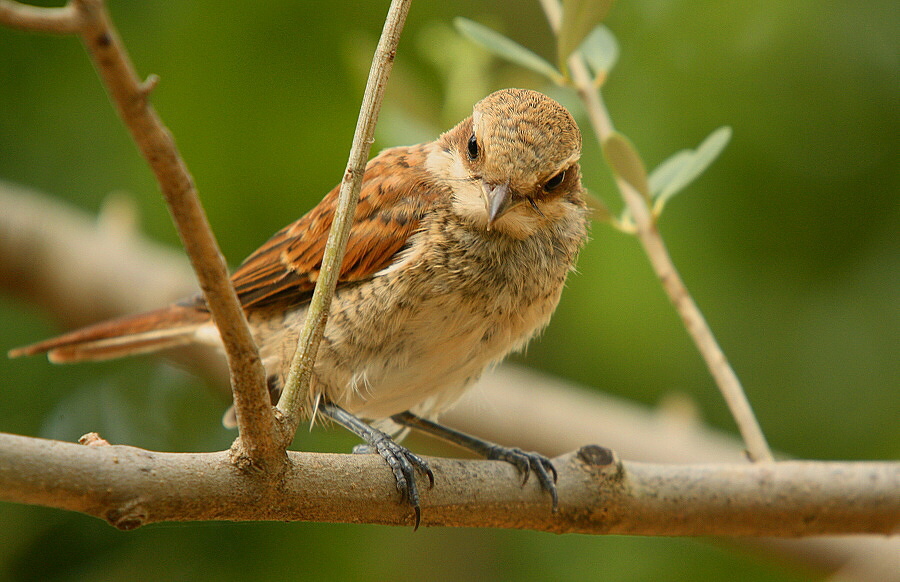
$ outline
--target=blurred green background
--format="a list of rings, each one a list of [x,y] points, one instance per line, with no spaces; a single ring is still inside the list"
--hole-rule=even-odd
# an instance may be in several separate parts
[[[773,448],[798,457],[821,459],[888,459],[900,456],[900,259],[898,10],[893,0],[726,3],[641,0],[616,4],[608,21],[623,52],[604,93],[614,121],[652,167],[680,148],[693,147],[720,124],[734,127],[732,143],[705,176],[669,204],[661,225],[674,259],[742,379]],[[371,56],[388,2],[222,2],[111,2],[110,8],[139,71],[162,77],[152,100],[177,139],[229,262],[236,264],[278,229],[310,209],[341,177]],[[803,580],[818,574],[692,540],[551,535],[528,532],[401,528],[316,524],[160,524],[124,534],[95,519],[41,508],[2,504],[0,513],[0,578],[10,580],[215,579],[428,579]],[[177,246],[177,238],[150,173],[118,120],[78,40],[0,29],[0,178],[25,184],[95,213],[109,192],[123,190],[133,195],[149,237]],[[732,431],[729,414],[634,239],[598,223],[549,330],[515,361],[650,405],[674,391],[692,398],[709,424]],[[0,360],[0,431],[72,440],[93,429],[114,442],[165,450],[215,450],[227,447],[234,436],[218,424],[225,399],[196,378],[150,358],[59,368],[42,359]],[[415,2],[404,34],[376,148],[431,139],[466,115],[473,102],[495,88],[517,85],[546,90],[570,104],[576,102],[528,72],[495,61],[451,31],[452,18],[462,15],[493,27],[552,60],[555,48],[537,1]],[[22,300],[0,295],[0,348],[4,350],[60,331],[50,317]],[[619,205],[585,118],[576,111],[585,133],[586,185],[617,209]],[[308,450],[348,451],[354,439],[336,430],[319,430],[299,441]]]

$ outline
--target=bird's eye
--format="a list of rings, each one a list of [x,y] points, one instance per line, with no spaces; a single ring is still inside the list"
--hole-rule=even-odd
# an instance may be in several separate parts
[[[473,132],[473,134],[468,141],[467,151],[468,149],[468,156],[470,160],[474,160],[478,158],[479,154],[479,148],[478,143]]]
[[[565,169],[552,177],[544,184],[544,190],[548,191],[552,190],[560,185],[563,181],[565,177]]]

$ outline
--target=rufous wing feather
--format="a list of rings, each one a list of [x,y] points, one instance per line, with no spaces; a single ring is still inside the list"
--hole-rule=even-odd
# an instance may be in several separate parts
[[[337,286],[370,278],[391,263],[417,229],[421,219],[440,195],[449,195],[435,184],[425,169],[426,146],[388,149],[369,162],[366,172]],[[325,244],[335,210],[339,188],[335,188],[309,213],[280,231],[243,262],[231,278],[245,311],[302,305],[311,295],[321,267]],[[110,359],[138,353],[145,353],[194,342],[196,329],[209,322],[210,316],[201,296],[159,310],[100,323],[51,339],[10,351],[8,356],[15,357],[47,352],[50,360],[57,363]]]
[[[337,286],[367,279],[391,264],[396,254],[406,246],[409,238],[417,229],[422,217],[440,195],[448,195],[430,179],[425,167],[426,150],[424,146],[388,149],[368,163],[350,235]],[[337,202],[339,187],[335,187],[310,213],[280,231],[242,263],[232,278],[242,304],[249,309],[280,303],[303,303],[310,298],[320,271],[326,242]]]
[[[70,363],[82,361],[96,361],[112,359],[124,356],[155,351],[192,342],[195,330],[210,321],[210,313],[192,306],[176,304],[164,308],[141,314],[105,321],[44,341],[9,351],[9,357],[26,356],[46,352],[53,363]]]

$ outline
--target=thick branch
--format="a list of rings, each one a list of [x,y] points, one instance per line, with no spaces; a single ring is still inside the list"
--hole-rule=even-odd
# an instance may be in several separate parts
[[[281,453],[275,434],[275,424],[266,389],[264,369],[241,307],[230,281],[226,264],[211,230],[191,176],[179,153],[172,136],[150,104],[148,97],[156,81],[154,76],[145,83],[140,80],[101,0],[72,0],[64,9],[40,9],[9,2],[3,2],[2,22],[24,28],[30,22],[40,25],[42,19],[59,23],[55,32],[75,32],[80,35],[121,117],[156,177],[198,279],[211,313],[222,337],[230,369],[237,418],[244,450],[253,462],[261,464],[278,458]]]
[[[70,327],[149,308],[189,292],[194,284],[184,257],[138,236],[124,237],[115,212],[106,212],[99,222],[83,212],[42,195],[0,182],[0,285],[36,303]],[[696,423],[623,401],[555,379],[506,367],[486,377],[446,419],[452,425],[489,439],[555,455],[576,448],[586,442],[598,442],[617,450],[623,457],[659,463],[737,462],[742,456],[741,442]],[[829,569],[837,569],[850,560],[869,572],[867,580],[885,580],[877,574],[896,566],[899,539],[864,536],[798,540],[756,540],[751,543]],[[225,379],[220,356],[205,354],[205,358],[179,351],[170,355],[213,378]]]
[[[432,526],[495,527],[602,534],[752,536],[800,536],[849,533],[892,533],[900,524],[900,463],[781,462],[776,464],[667,466],[615,461],[609,449],[591,446],[554,460],[559,473],[560,512],[553,515],[545,495],[534,481],[523,487],[514,467],[498,462],[428,459],[436,477],[435,487],[423,493],[423,524]],[[100,517],[125,530],[160,521],[230,520],[329,521],[411,525],[411,511],[398,499],[393,479],[378,456],[289,453],[290,467],[279,479],[236,471],[226,452],[189,454],[159,453],[123,446],[87,446],[0,434],[0,499],[69,509]]]

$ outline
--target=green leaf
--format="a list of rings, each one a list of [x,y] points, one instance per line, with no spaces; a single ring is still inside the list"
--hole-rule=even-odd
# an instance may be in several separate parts
[[[579,48],[579,52],[584,56],[595,76],[606,73],[613,68],[618,59],[619,53],[619,46],[615,37],[609,29],[603,25],[599,25],[587,36]]]
[[[645,166],[639,155],[628,139],[623,135],[614,131],[602,144],[603,152],[614,173],[629,184],[648,200],[650,193]]]
[[[563,0],[563,15],[558,37],[558,56],[560,64],[564,64],[568,57],[582,42],[591,30],[605,18],[611,7],[613,0]]]
[[[651,173],[649,177],[649,187],[653,198],[657,198],[659,194],[688,165],[694,160],[694,151],[685,149],[679,151],[672,155],[657,166]]]
[[[721,153],[729,142],[732,134],[731,127],[723,126],[712,132],[700,145],[696,150],[683,150],[678,152],[659,165],[653,172],[649,180],[654,202],[654,214],[659,215],[667,202],[676,194],[686,187],[702,174]]]
[[[496,55],[547,77],[555,83],[560,84],[564,83],[564,77],[552,64],[530,50],[489,28],[466,18],[459,17],[454,20],[456,29],[471,40]]]

